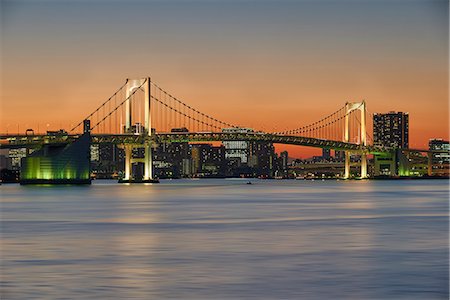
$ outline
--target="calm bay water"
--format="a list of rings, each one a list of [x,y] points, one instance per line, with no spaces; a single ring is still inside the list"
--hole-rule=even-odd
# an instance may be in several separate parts
[[[241,180],[168,180],[156,185],[121,185],[111,181],[97,181],[91,186],[31,186],[1,185],[1,299],[449,299],[448,229],[449,189],[447,180],[375,181],[291,181],[252,180],[252,186]]]

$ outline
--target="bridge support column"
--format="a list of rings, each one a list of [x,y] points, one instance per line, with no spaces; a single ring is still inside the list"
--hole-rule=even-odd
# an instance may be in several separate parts
[[[130,145],[126,145],[124,146],[125,154],[125,175],[123,179],[124,180],[131,180],[131,162],[132,150],[132,146]]]
[[[345,166],[344,175],[344,179],[348,179],[350,176],[350,153],[349,151],[345,151]]]
[[[366,105],[364,100],[359,103],[351,103],[347,102],[345,105],[344,133],[344,142],[349,143],[350,141],[350,124],[349,114],[355,110],[359,110],[361,114],[361,125],[359,133],[359,137],[361,145],[365,147],[367,142],[366,139]],[[367,160],[366,153],[361,153],[361,178],[367,178]],[[345,169],[344,178],[347,179],[350,177],[350,151],[345,151]]]
[[[149,143],[145,145],[145,151],[144,170],[144,181],[153,180],[153,172],[152,157],[152,153],[151,144]]]
[[[149,138],[152,136],[152,127],[151,108],[152,110],[151,101],[151,80],[148,76],[145,83],[145,122],[145,127],[146,133]],[[154,182],[158,182],[158,180],[154,180],[153,173],[153,165],[152,156],[151,141],[148,141],[145,145],[145,152],[144,175],[144,181]]]
[[[367,155],[364,151],[361,155],[361,178],[363,179],[367,178]]]

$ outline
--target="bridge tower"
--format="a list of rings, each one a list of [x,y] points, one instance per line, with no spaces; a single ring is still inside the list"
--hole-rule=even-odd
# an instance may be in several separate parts
[[[347,102],[345,106],[345,115],[344,138],[344,142],[349,142],[350,133],[349,122],[349,114],[355,110],[359,110],[361,115],[361,123],[359,135],[360,135],[360,142],[362,146],[367,146],[366,129],[366,104],[364,100],[361,102],[357,102],[351,103]],[[364,149],[361,152],[361,178],[367,178],[367,154]],[[350,177],[350,151],[345,151],[345,169],[344,178],[347,179]]]
[[[143,182],[152,182],[153,180],[152,156],[151,149],[150,136],[152,135],[151,104],[151,88],[151,81],[150,77],[146,77],[146,78],[127,80],[126,89],[125,116],[125,132],[144,135],[146,137],[143,147],[145,152],[143,159],[133,158],[132,155],[134,148],[142,148],[142,144],[128,144],[124,145],[125,151],[125,175],[122,181],[125,182],[131,182],[135,181],[132,175],[132,162],[142,162],[144,165],[144,173]],[[143,132],[139,132],[138,130],[133,128],[132,112],[132,105],[131,96],[136,89],[142,89],[144,92],[144,114],[145,118],[144,123],[144,128]]]

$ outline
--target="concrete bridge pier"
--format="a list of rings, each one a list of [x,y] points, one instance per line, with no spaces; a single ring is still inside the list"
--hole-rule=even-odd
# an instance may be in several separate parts
[[[344,175],[344,179],[349,179],[350,177],[350,157],[351,153],[349,151],[345,151],[345,166]]]
[[[157,183],[158,181],[153,178],[153,167],[151,147],[151,143],[147,140],[144,145],[125,144],[123,147],[125,151],[125,173],[122,179],[119,180],[120,183]],[[133,170],[132,165],[135,163],[142,163],[144,171],[141,178],[138,174],[133,174]],[[141,149],[144,148],[144,157],[133,157],[133,149]]]
[[[360,178],[362,179],[366,179],[368,177],[367,172],[367,153],[363,152],[361,154],[360,174]],[[351,152],[349,151],[345,151],[345,164],[344,179],[349,179],[350,177],[350,162]]]
[[[132,177],[131,176],[132,165],[131,162],[132,150],[132,146],[130,145],[124,145],[125,155],[125,173],[123,179],[125,181],[130,181]]]
[[[154,181],[153,178],[153,166],[152,155],[152,151],[150,143],[146,143],[145,145],[144,168],[144,176],[143,180],[146,181]]]
[[[364,151],[361,155],[361,179],[364,179],[368,177],[367,174],[367,155]]]

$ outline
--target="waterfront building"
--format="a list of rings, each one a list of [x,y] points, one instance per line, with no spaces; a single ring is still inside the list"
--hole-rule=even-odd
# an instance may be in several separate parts
[[[117,147],[117,145],[110,143],[105,143],[103,144],[91,144],[90,152],[91,154],[91,170],[94,175],[98,178],[114,178],[118,176],[119,172],[124,171],[124,150]],[[133,151],[133,155],[136,156],[141,155],[140,151],[136,147]]]
[[[188,175],[192,173],[193,167],[186,168],[187,166],[186,159],[191,160],[191,148],[188,142],[183,142],[181,143],[161,143],[152,151],[154,171],[156,176],[160,178],[178,178],[184,175]]]
[[[247,165],[252,168],[255,176],[262,177],[273,177],[277,168],[277,156],[273,144],[269,142],[250,142],[249,145],[249,155],[251,164]]]
[[[432,153],[432,174],[435,175],[445,176],[449,176],[450,172],[450,145],[448,140],[438,139],[431,139],[429,142],[429,150],[437,151]]]
[[[429,142],[429,150],[434,150],[443,151],[441,152],[437,152],[432,154],[433,160],[433,164],[439,164],[441,165],[450,163],[450,146],[449,141],[448,141],[441,139],[431,139]]]
[[[225,148],[225,159],[234,159],[238,158],[241,164],[248,164],[250,142],[246,141],[222,141]],[[228,133],[248,133],[253,132],[253,129],[249,128],[224,128],[221,132]]]
[[[92,163],[98,162],[100,160],[99,149],[99,144],[91,144],[90,149],[90,159]]]
[[[8,153],[8,156],[11,160],[11,168],[14,170],[20,170],[21,166],[21,160],[27,156],[27,149],[25,148],[19,148],[17,149],[10,149]]]
[[[191,154],[192,160],[193,174],[200,177],[210,177],[225,176],[225,168],[226,164],[225,157],[225,147],[222,145],[218,146],[214,146],[210,144],[191,144]]]
[[[379,146],[395,148],[409,148],[409,114],[401,112],[394,112],[392,111],[388,113],[375,113],[373,117],[373,137],[375,146]]]
[[[20,181],[21,184],[38,183],[71,184],[69,183],[84,184],[90,184],[90,146],[91,138],[89,133],[81,135],[76,141],[68,145],[60,144],[44,144],[42,148],[34,152],[29,156],[22,158],[21,166]]]
[[[188,142],[176,142],[172,143],[162,143],[157,145],[152,152],[154,172],[155,176],[159,178],[174,178],[187,177],[191,176],[194,168],[191,156],[191,147]],[[177,133],[190,132],[187,128],[183,127],[181,128],[172,128],[171,133]]]
[[[288,158],[288,152],[286,151],[284,151],[280,153],[280,165],[283,178],[288,176],[288,163],[289,165]]]
[[[199,146],[193,146],[191,149],[192,170],[192,174],[196,174],[201,172],[201,150]]]
[[[192,161],[191,159],[187,158],[183,158],[182,161],[182,165],[181,176],[184,177],[189,177],[193,174]]]

